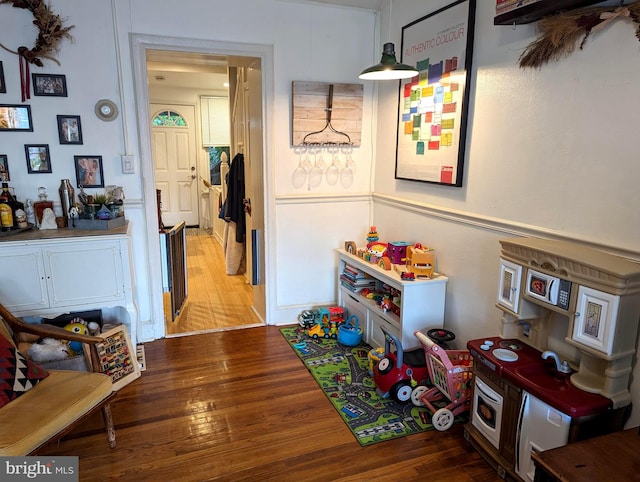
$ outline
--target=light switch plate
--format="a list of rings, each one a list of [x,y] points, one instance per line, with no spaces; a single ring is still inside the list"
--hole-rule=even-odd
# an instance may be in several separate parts
[[[122,168],[122,172],[125,174],[134,174],[135,172],[134,156],[132,155],[123,155],[121,156]]]

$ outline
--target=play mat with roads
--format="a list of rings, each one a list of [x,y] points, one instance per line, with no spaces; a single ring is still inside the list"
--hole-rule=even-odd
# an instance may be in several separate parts
[[[370,366],[369,353],[373,348],[363,342],[354,347],[344,346],[334,339],[313,339],[306,334],[303,328],[297,326],[282,328],[280,331],[307,368],[359,442],[363,446],[433,429],[430,410],[414,406],[411,401],[400,403],[391,398],[382,398],[376,393],[374,381],[369,371]],[[456,422],[464,421],[464,417],[457,417]]]

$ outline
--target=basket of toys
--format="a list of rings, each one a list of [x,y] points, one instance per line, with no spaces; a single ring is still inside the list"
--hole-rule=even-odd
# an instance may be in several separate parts
[[[359,326],[359,321],[357,315],[351,315],[346,322],[339,326],[337,338],[338,342],[346,346],[357,346],[361,342],[363,331]]]

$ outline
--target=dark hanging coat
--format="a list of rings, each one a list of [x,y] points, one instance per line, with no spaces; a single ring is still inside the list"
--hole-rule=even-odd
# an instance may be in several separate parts
[[[237,226],[236,229],[236,242],[240,243],[244,243],[245,239],[246,223],[244,207],[243,201],[245,197],[244,166],[244,154],[237,153],[232,160],[227,178],[227,196],[224,207],[224,219],[228,222],[235,222]]]

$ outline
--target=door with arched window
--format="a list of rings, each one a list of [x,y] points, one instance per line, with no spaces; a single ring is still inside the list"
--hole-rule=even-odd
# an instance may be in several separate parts
[[[150,104],[150,117],[152,121],[152,146],[154,159],[156,188],[161,191],[162,215],[162,221],[165,226],[173,226],[183,221],[189,226],[199,226],[198,193],[198,182],[195,119],[195,107],[186,105],[172,105]]]

